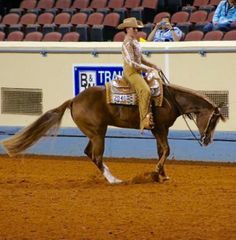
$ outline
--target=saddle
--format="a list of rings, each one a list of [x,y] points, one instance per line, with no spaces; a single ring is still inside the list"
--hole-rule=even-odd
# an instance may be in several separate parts
[[[110,82],[106,83],[107,101],[108,104],[113,104],[132,105],[138,105],[138,97],[134,89],[126,79],[124,76],[117,76],[116,79],[115,79]],[[152,78],[151,80],[147,80],[147,78],[144,78],[150,88],[151,92],[151,99],[155,106],[160,106],[162,105],[163,97],[163,89],[162,80],[159,78]]]

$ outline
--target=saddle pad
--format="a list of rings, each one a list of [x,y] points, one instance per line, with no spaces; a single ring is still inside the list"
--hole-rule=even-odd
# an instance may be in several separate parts
[[[124,89],[126,90],[114,87],[113,86],[112,82],[108,82],[110,83],[106,83],[106,95],[107,103],[109,104],[128,105],[138,105],[138,97],[136,93],[130,89]],[[155,106],[162,106],[163,96],[163,87],[162,82],[160,79],[156,79],[158,82],[155,87],[150,87],[151,93],[151,99]]]

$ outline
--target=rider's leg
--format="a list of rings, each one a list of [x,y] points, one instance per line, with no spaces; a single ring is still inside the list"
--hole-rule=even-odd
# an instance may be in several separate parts
[[[139,103],[140,123],[140,128],[142,129],[147,128],[151,129],[153,124],[152,119],[152,115],[150,112],[150,102],[151,94],[150,89],[143,77],[142,77],[140,73],[136,73],[136,72],[126,76],[127,79],[134,88],[138,96]]]

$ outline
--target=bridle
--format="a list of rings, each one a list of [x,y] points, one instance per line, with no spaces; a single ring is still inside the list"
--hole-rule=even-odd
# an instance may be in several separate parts
[[[207,136],[208,130],[209,132],[209,127],[210,127],[212,122],[213,122],[214,117],[217,117],[217,119],[215,119],[215,123],[218,120],[221,114],[218,107],[216,107],[213,111],[209,119],[208,120],[207,124],[204,131],[203,130],[203,134],[201,138],[201,145],[204,145],[204,141]]]
[[[181,107],[176,100],[169,90],[168,87],[168,86],[170,83],[168,79],[166,77],[162,70],[161,70],[159,71],[158,72],[160,77],[163,81],[166,86],[168,91],[167,91],[172,99],[178,110],[182,116],[189,130],[194,138],[199,144],[200,146],[204,146],[204,141],[207,136],[207,133],[209,129],[211,123],[214,116],[217,116],[218,118],[222,115],[221,114],[218,107],[216,107],[214,108],[212,113],[210,117],[203,133],[203,134],[199,140],[198,138],[194,132],[192,130],[189,124],[186,119],[186,117]],[[193,117],[190,118],[194,123],[198,129],[197,123]],[[190,116],[188,115],[190,117],[191,115],[190,113]],[[217,118],[216,122],[218,120]]]

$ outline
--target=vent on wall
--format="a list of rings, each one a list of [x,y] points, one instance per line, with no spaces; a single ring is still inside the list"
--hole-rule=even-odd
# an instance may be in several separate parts
[[[227,118],[229,118],[229,92],[227,91],[199,91],[199,93],[206,95],[209,99],[215,103],[216,105],[223,104],[223,106],[221,108],[222,115]]]
[[[34,115],[38,115],[42,114],[42,89],[38,89],[12,88],[1,88],[1,113],[4,114],[15,114]]]

